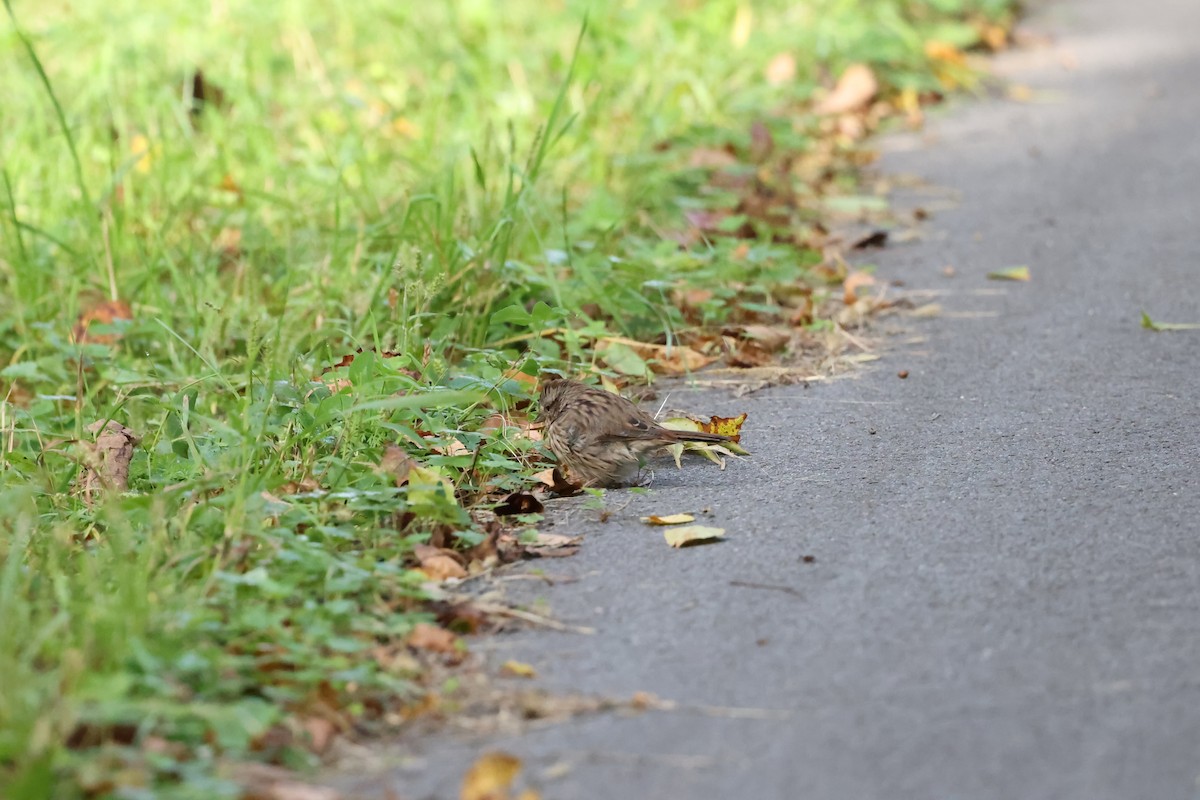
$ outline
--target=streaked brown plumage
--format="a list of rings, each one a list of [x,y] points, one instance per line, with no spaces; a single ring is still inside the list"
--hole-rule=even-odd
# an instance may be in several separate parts
[[[627,399],[607,391],[570,380],[558,378],[542,378],[539,419],[545,422],[545,440],[561,466],[565,467],[571,479],[588,487],[610,487],[626,485],[636,480],[643,456],[665,445],[689,441],[715,443],[730,441],[730,437],[718,434],[671,430],[661,426],[648,414]]]

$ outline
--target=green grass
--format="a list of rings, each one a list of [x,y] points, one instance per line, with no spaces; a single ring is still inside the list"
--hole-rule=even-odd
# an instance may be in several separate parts
[[[425,690],[419,670],[388,667],[370,653],[401,641],[429,612],[423,574],[413,571],[412,545],[447,531],[464,548],[483,538],[468,500],[521,486],[533,470],[534,446],[518,436],[476,432],[486,415],[528,401],[528,385],[509,372],[595,364],[594,341],[605,334],[668,341],[693,325],[670,298],[684,284],[714,291],[701,320],[710,325],[777,307],[779,287],[822,286],[808,270],[820,257],[766,235],[748,242],[719,237],[682,249],[665,234],[683,231],[686,211],[730,204],[687,160],[694,147],[729,147],[745,161],[752,122],[765,120],[780,152],[811,153],[828,133],[803,108],[818,87],[852,61],[871,63],[891,94],[942,89],[924,43],[975,44],[980,20],[1007,20],[1008,0],[764,0],[760,2],[488,3],[156,3],[86,0],[68,6],[15,4],[0,31],[0,84],[6,88],[0,136],[0,398],[0,794],[11,798],[98,796],[142,786],[146,796],[236,796],[236,786],[217,777],[220,759],[260,758],[301,766],[312,761],[301,736],[278,738],[316,702],[330,702],[368,728]],[[113,418],[143,437],[131,465],[129,490],[88,505],[73,491],[89,423]],[[452,482],[454,497],[430,483],[400,487],[377,468],[384,446],[395,442]],[[128,301],[133,317],[90,329],[114,341],[73,342],[71,325],[104,297]],[[224,93],[224,105],[191,114],[190,77],[197,68]],[[765,64],[781,51],[797,57],[796,78],[775,87],[762,79]],[[471,454],[439,455],[431,448],[455,437]],[[334,374],[321,372],[361,346],[368,351]],[[833,164],[851,165],[856,145],[843,143]],[[837,174],[829,184],[853,192],[853,176]]]

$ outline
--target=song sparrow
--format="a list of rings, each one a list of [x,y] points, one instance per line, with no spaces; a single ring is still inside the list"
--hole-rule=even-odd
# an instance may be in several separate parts
[[[703,442],[716,443],[730,441],[731,437],[719,434],[693,431],[677,431],[662,427],[650,416],[624,397],[568,379],[542,378],[539,419],[545,422],[545,440],[558,461],[572,480],[586,487],[610,487],[628,484],[636,480],[643,456],[657,448],[679,442]]]

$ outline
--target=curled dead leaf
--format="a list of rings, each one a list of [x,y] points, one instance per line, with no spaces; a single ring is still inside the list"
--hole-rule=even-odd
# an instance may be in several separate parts
[[[80,442],[84,467],[77,479],[76,489],[90,506],[96,492],[102,489],[117,491],[127,491],[130,462],[140,438],[131,430],[113,420],[93,422],[86,430],[96,435],[95,442]]]
[[[534,667],[526,663],[513,660],[507,660],[501,667],[501,673],[508,676],[532,679],[537,677],[537,673]]]
[[[408,482],[409,472],[419,464],[402,448],[394,444],[386,445],[377,470],[394,476],[396,486],[403,486]]]
[[[647,363],[654,372],[661,374],[681,374],[693,372],[714,362],[717,358],[703,354],[691,348],[680,345],[667,345],[651,344],[621,337],[604,337],[598,349],[603,358],[607,346],[618,345],[627,348]]]
[[[469,769],[465,775],[460,790],[460,800],[508,800],[510,788],[522,769],[522,761],[515,756],[504,752],[495,751],[483,754]]]
[[[344,795],[332,788],[304,782],[298,779],[296,773],[292,770],[273,765],[258,763],[243,763],[228,768],[228,776],[241,787],[240,800],[343,800]]]
[[[697,525],[669,528],[664,531],[664,538],[671,547],[678,548],[714,543],[724,538],[725,530],[721,528]]]
[[[419,570],[424,573],[432,580],[440,582],[451,579],[459,579],[467,577],[467,572],[456,554],[451,551],[429,545],[419,544],[414,547],[414,554],[419,563]]]
[[[425,623],[417,623],[406,638],[406,643],[410,646],[417,649],[446,654],[458,653],[458,637],[450,631],[438,626]]]
[[[120,338],[120,334],[115,332],[105,333],[89,333],[89,328],[94,325],[110,325],[118,321],[130,321],[133,317],[131,307],[126,301],[117,299],[100,299],[82,309],[72,330],[72,341],[79,344],[91,343],[104,344],[113,344]]]
[[[667,515],[663,516],[653,515],[639,518],[644,523],[656,526],[667,526],[693,522],[696,518],[690,514],[681,513],[679,514]]]
[[[783,349],[792,339],[792,331],[783,328],[759,324],[751,324],[743,327],[740,331],[742,338],[754,341],[763,349],[768,352],[776,352]]]
[[[816,113],[824,115],[841,114],[862,109],[873,99],[878,91],[879,84],[871,68],[865,64],[857,63],[849,66],[842,74],[833,90],[813,108]]]
[[[507,516],[525,514],[541,513],[544,509],[543,505],[536,497],[526,492],[513,492],[502,499],[494,509],[494,513],[498,516]]]
[[[843,302],[847,305],[853,305],[859,300],[859,290],[866,287],[874,285],[875,281],[874,277],[870,274],[861,270],[855,270],[845,277],[842,283],[843,293]]]

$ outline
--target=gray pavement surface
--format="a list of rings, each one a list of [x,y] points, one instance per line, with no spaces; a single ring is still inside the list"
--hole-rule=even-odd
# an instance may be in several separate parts
[[[1033,27],[1058,34],[1053,45],[1001,57],[998,73],[1034,88],[1036,103],[986,100],[953,109],[919,133],[889,138],[883,172],[913,174],[961,192],[961,203],[932,217],[923,240],[888,247],[876,260],[882,274],[943,291],[941,318],[911,322],[925,343],[896,348],[860,378],[767,390],[740,400],[723,394],[677,395],[678,404],[715,413],[750,412],[744,441],[755,456],[720,473],[704,464],[659,471],[651,494],[610,493],[607,524],[578,509],[553,530],[587,534],[581,554],[536,566],[575,583],[522,590],[568,622],[595,627],[595,636],[532,629],[478,643],[490,659],[531,662],[544,688],[613,696],[650,692],[693,709],[591,716],[518,735],[473,739],[447,734],[382,748],[389,771],[341,774],[335,782],[358,797],[455,798],[466,766],[485,748],[517,753],[545,800],[784,798],[1198,800],[1200,778],[1200,332],[1154,333],[1138,327],[1141,310],[1167,321],[1200,321],[1200,8],[1198,0],[1075,0],[1036,5]],[[729,535],[724,544],[675,552],[637,518],[706,507]],[[1028,263],[1030,284],[987,282],[988,270]]]

